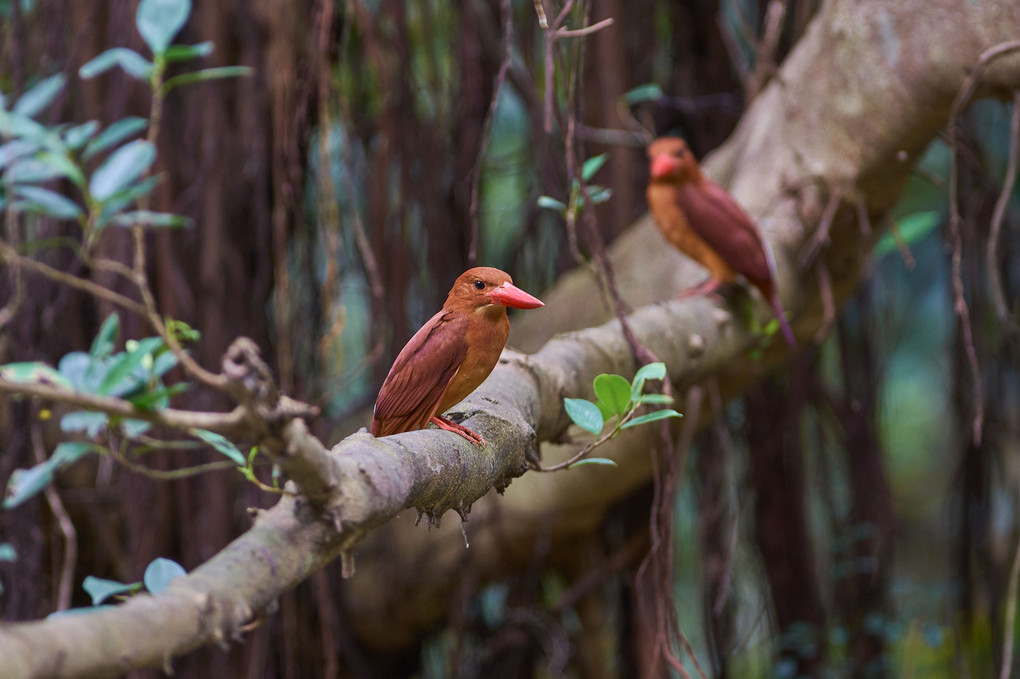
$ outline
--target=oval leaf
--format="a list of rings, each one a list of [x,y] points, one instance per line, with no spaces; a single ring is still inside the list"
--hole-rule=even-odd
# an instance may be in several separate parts
[[[537,204],[539,207],[556,210],[562,212],[566,210],[566,205],[560,201],[550,196],[542,195],[537,200]]]
[[[213,43],[209,41],[193,45],[172,45],[167,48],[164,54],[164,59],[168,62],[178,62],[192,60],[200,57],[207,56],[213,52]]]
[[[568,415],[575,424],[581,428],[597,436],[602,430],[604,423],[602,415],[598,407],[593,403],[584,399],[564,398],[564,406]]]
[[[608,158],[608,153],[603,153],[588,159],[584,163],[582,167],[582,177],[585,182],[589,181],[604,165]]]
[[[644,415],[635,418],[622,425],[621,429],[637,426],[673,417],[682,417],[682,414],[672,409],[664,409]]]
[[[199,429],[190,429],[190,433],[201,439],[234,462],[240,466],[245,466],[246,462],[245,457],[234,444],[221,435],[210,431]]]
[[[147,82],[152,74],[153,64],[136,52],[127,48],[118,47],[107,50],[80,67],[79,72],[80,78],[89,79],[119,65],[126,73],[135,78]]]
[[[58,193],[37,186],[23,185],[15,185],[15,194],[22,198],[33,209],[29,211],[42,213],[58,219],[75,219],[82,214],[81,208],[73,201]]]
[[[73,388],[72,382],[59,372],[46,364],[38,362],[20,362],[0,366],[0,378],[15,382],[25,382],[47,384],[51,384],[71,389]]]
[[[154,145],[144,140],[137,140],[128,143],[118,149],[108,157],[93,174],[89,183],[89,190],[95,200],[102,202],[128,187],[129,184],[146,172],[155,160],[156,152]]]
[[[99,605],[107,599],[113,596],[130,592],[137,587],[139,583],[129,584],[122,583],[117,581],[100,578],[91,575],[85,577],[82,584],[83,589],[91,596],[93,606]]]
[[[61,72],[42,80],[22,95],[13,107],[13,112],[29,117],[33,117],[45,109],[50,104],[63,88],[65,81],[65,77]]]
[[[119,315],[115,312],[111,312],[104,321],[99,331],[90,348],[89,353],[92,357],[96,358],[108,356],[112,354],[119,332],[120,325],[119,320]]]
[[[568,468],[573,468],[585,465],[601,465],[617,467],[618,466],[616,462],[607,458],[593,457],[591,458],[584,458],[568,466]]]
[[[72,150],[77,150],[86,144],[93,136],[99,128],[99,123],[94,120],[73,127],[65,131],[62,136],[66,145]]]
[[[667,373],[665,364],[661,362],[654,362],[641,367],[636,373],[631,386],[631,398],[636,401],[643,391],[644,385],[648,379],[661,380],[665,378]]]
[[[645,394],[640,396],[638,403],[644,405],[668,405],[674,402],[673,398],[664,394]]]
[[[172,40],[178,33],[186,22],[191,11],[191,0],[141,0],[136,16],[136,25],[139,32],[153,53],[158,54],[164,53]]]
[[[171,580],[175,578],[184,576],[188,573],[181,565],[172,560],[160,557],[153,560],[147,567],[143,577],[143,581],[146,589],[152,594],[157,594],[165,590]]]
[[[654,83],[649,83],[633,88],[624,95],[625,100],[627,104],[632,105],[646,101],[656,100],[662,97],[663,93],[660,86]]]
[[[609,374],[600,374],[594,380],[593,384],[595,393],[599,400],[607,406],[614,414],[621,415],[628,410],[631,398],[631,384],[626,379],[619,375]]]
[[[244,66],[229,66],[225,67],[212,68],[183,74],[173,77],[167,80],[162,87],[164,94],[176,87],[192,83],[228,78],[249,76],[254,73],[254,69]]]
[[[147,210],[139,210],[123,213],[114,217],[113,222],[116,226],[130,227],[136,225],[154,228],[181,228],[187,226],[190,220],[186,217],[177,214],[158,212]]]
[[[82,154],[82,159],[87,159],[96,154],[113,146],[145,129],[149,122],[143,118],[132,116],[113,123],[89,143]]]

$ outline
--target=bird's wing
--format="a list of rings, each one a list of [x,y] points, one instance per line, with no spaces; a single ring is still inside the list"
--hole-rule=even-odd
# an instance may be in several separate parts
[[[371,433],[381,436],[423,428],[431,417],[467,353],[466,330],[468,319],[462,315],[441,311],[426,323],[411,339],[399,354],[382,385],[377,399]]]
[[[696,184],[686,183],[676,188],[677,201],[686,215],[688,224],[702,239],[720,255],[732,269],[760,288],[764,285],[771,288],[773,266],[765,245],[757,229],[746,213],[726,190],[706,179]]]

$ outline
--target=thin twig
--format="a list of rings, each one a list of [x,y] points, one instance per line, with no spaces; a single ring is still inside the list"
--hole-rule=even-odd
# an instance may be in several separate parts
[[[887,215],[886,217],[887,227],[898,249],[905,266],[909,270],[913,270],[916,266],[916,261],[913,256],[908,244],[902,234],[896,221]]]
[[[989,231],[986,254],[989,282],[996,312],[1002,324],[1007,327],[1015,327],[1008,308],[1002,283],[997,251],[999,239],[1005,215],[1017,177],[1018,151],[1020,144],[1020,89],[1014,93],[1010,133],[1008,164],[1001,191],[995,205]]]
[[[145,307],[137,302],[127,297],[87,279],[80,278],[54,268],[42,262],[18,254],[15,249],[5,242],[0,242],[0,259],[10,264],[16,264],[37,272],[52,280],[71,286],[97,297],[121,306],[144,317],[147,311]]]
[[[468,261],[472,266],[476,265],[480,234],[478,215],[478,202],[480,179],[483,162],[494,120],[500,94],[508,71],[512,61],[513,41],[513,14],[511,0],[500,0],[501,12],[504,25],[503,37],[504,49],[502,59],[495,78],[491,97],[483,124],[477,157],[472,171],[469,216],[471,230],[468,257]]]
[[[830,273],[824,260],[821,260],[816,268],[819,286],[819,292],[823,310],[823,317],[819,328],[814,337],[815,344],[820,346],[828,335],[836,319],[836,308]]]
[[[108,396],[83,393],[48,384],[14,381],[0,377],[0,393],[40,398],[121,417],[144,420],[159,425],[180,429],[200,428],[227,436],[245,433],[246,410],[240,406],[228,413],[180,410],[176,409],[143,410],[124,400]]]
[[[843,192],[839,189],[833,189],[830,195],[818,226],[811,239],[798,258],[798,266],[803,270],[813,263],[829,240],[829,236],[836,213],[843,200]]]
[[[564,38],[583,37],[591,34],[609,26],[614,23],[614,19],[610,17],[589,26],[579,29],[571,30],[561,29],[556,32],[556,38]]]
[[[78,553],[77,531],[53,483],[44,487],[44,495],[51,510],[59,526],[64,539],[65,546],[58,584],[55,611],[62,611],[70,608],[75,576],[75,569]],[[41,464],[46,461],[47,457],[39,426],[35,425],[31,427],[31,438],[33,455],[37,464]]]
[[[205,474],[210,472],[236,468],[236,463],[228,461],[218,461],[195,466],[170,470],[159,470],[134,462],[120,452],[114,452],[111,456],[115,461],[131,471],[152,479],[162,481],[171,481]]]
[[[1013,654],[1013,641],[1015,633],[1016,613],[1016,603],[1018,592],[1018,580],[1020,580],[1020,540],[1018,543],[1011,570],[1008,588],[1005,627],[1003,634],[1004,639],[1003,643],[1002,664],[1000,675],[1000,679],[1010,679]]]
[[[962,277],[962,219],[959,208],[958,170],[956,160],[958,150],[957,135],[958,117],[976,89],[984,69],[993,61],[1020,49],[1020,40],[997,44],[982,53],[974,69],[967,78],[951,105],[947,126],[947,140],[951,155],[949,190],[950,213],[949,234],[952,247],[952,280],[954,296],[954,309],[960,319],[966,355],[972,380],[972,397],[974,401],[974,414],[972,422],[972,439],[975,445],[981,445],[984,416],[984,396],[982,379],[971,325],[969,309],[965,299]]]

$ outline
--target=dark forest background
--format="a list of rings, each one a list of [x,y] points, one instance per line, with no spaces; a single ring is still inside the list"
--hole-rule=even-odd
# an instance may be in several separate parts
[[[568,193],[562,111],[576,104],[583,157],[610,154],[597,180],[612,189],[612,199],[596,208],[598,230],[609,243],[646,211],[644,131],[684,135],[699,158],[725,140],[769,69],[758,46],[769,5],[757,0],[593,0],[576,4],[570,22],[578,27],[612,16],[615,24],[585,39],[558,42],[553,130],[544,127],[544,39],[531,1],[227,1],[198,3],[178,42],[216,44],[203,65],[250,65],[254,76],[184,87],[167,98],[158,142],[160,183],[153,206],[191,216],[196,228],[153,234],[148,265],[161,311],[203,332],[192,352],[202,365],[216,366],[234,337],[250,336],[263,348],[285,393],[324,408],[314,430],[328,446],[366,422],[377,387],[402,343],[441,305],[453,277],[474,263],[503,267],[522,288],[539,293],[577,263],[560,215],[537,206],[538,196]],[[964,346],[954,319],[945,228],[950,155],[943,140],[933,141],[894,215],[910,257],[889,238],[879,242],[869,280],[843,310],[824,344],[803,347],[787,364],[721,411],[689,455],[675,502],[675,585],[681,624],[706,672],[719,676],[991,676],[1001,661],[1004,610],[1016,543],[1020,387],[1016,335],[996,317],[982,264],[989,220],[1006,171],[1012,106],[984,100],[961,121],[958,165],[965,232],[962,267],[986,397],[982,441],[971,437],[973,406]],[[339,566],[327,569],[280,599],[279,609],[240,643],[198,651],[175,662],[176,676],[314,677],[319,676],[637,676],[632,656],[649,630],[635,621],[630,584],[641,542],[593,589],[610,638],[596,638],[572,610],[553,609],[549,603],[584,574],[540,563],[510,582],[479,583],[447,617],[448,626],[393,649],[351,633]],[[89,574],[132,583],[156,556],[172,558],[192,569],[249,526],[248,507],[268,507],[276,501],[230,470],[173,481],[153,480],[102,458],[63,472],[58,493],[77,534],[73,607],[91,603],[79,580]],[[67,73],[68,83],[46,122],[117,119],[148,114],[149,92],[119,72],[85,82],[75,76],[81,65],[110,46],[143,47],[134,24],[135,2],[0,1],[0,91],[15,97],[47,74]],[[56,609],[68,541],[43,497],[0,514],[0,539],[17,547],[17,562],[0,564],[0,616],[9,622],[44,617]],[[111,308],[80,292],[34,276],[15,320],[0,333],[0,362],[46,360],[87,348]],[[11,399],[0,406],[0,481],[33,462],[31,404]],[[647,530],[649,487],[612,510],[604,528],[607,542],[620,545]],[[818,9],[813,0],[788,0],[771,64],[780,62]],[[1000,243],[1007,300],[1018,299],[1016,195]],[[479,157],[503,50],[506,8],[512,12],[513,57],[494,110],[488,145]],[[200,450],[152,452],[145,464],[165,471],[208,459]],[[82,277],[103,278],[55,248],[38,257]],[[103,255],[126,260],[131,245],[127,232],[102,239]],[[221,396],[195,391],[180,402],[191,409],[225,409]],[[41,218],[31,223],[37,235],[58,236],[64,227]],[[121,315],[127,337],[148,334],[140,319]],[[479,166],[478,229],[473,228],[471,183]],[[43,426],[44,445],[51,450],[60,432]],[[511,609],[536,621],[531,628],[506,613]],[[4,275],[0,300],[11,293]]]

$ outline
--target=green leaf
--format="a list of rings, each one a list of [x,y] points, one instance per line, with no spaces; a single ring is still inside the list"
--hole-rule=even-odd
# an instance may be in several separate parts
[[[594,185],[589,187],[588,196],[592,204],[599,204],[608,201],[612,195],[612,190],[607,187]]]
[[[625,100],[628,105],[634,105],[642,102],[656,100],[662,97],[663,93],[659,85],[654,83],[649,83],[633,88],[624,95]]]
[[[636,373],[631,385],[631,400],[638,400],[644,388],[645,382],[650,379],[653,380],[663,380],[666,376],[666,368],[664,363],[660,362],[654,362],[641,367]]]
[[[70,384],[73,389],[80,391],[92,392],[98,381],[90,375],[90,371],[94,372],[93,365],[96,361],[93,357],[83,352],[70,352],[62,357],[58,365],[59,374]]]
[[[570,469],[581,466],[588,465],[602,465],[616,467],[618,466],[616,462],[608,458],[592,457],[584,458],[568,466]]]
[[[105,160],[93,174],[89,183],[89,190],[94,199],[101,202],[107,200],[126,188],[149,169],[156,157],[156,150],[153,144],[144,140],[135,140],[120,147]]]
[[[52,482],[54,473],[59,469],[73,463],[96,448],[93,444],[78,442],[65,442],[58,445],[49,459],[29,469],[17,469],[11,474],[6,491],[6,497],[2,505],[4,509],[10,509],[16,507],[36,495]]]
[[[52,135],[51,131],[45,126],[26,116],[12,112],[0,111],[0,135],[12,138],[22,138],[40,142]]]
[[[639,397],[638,402],[641,405],[668,405],[674,403],[674,398],[664,394],[644,394]]]
[[[118,226],[129,227],[137,224],[148,227],[161,228],[181,228],[187,226],[191,220],[187,217],[175,214],[158,212],[147,210],[138,210],[120,214],[113,218],[113,223]]]
[[[941,223],[942,217],[940,211],[925,211],[911,214],[897,221],[897,226],[901,237],[907,245],[912,244],[925,236]],[[898,250],[898,246],[896,240],[891,233],[885,233],[879,240],[874,249],[874,255],[879,258]]]
[[[600,170],[608,159],[608,153],[603,153],[588,159],[583,163],[581,176],[586,183]]]
[[[171,580],[175,578],[184,576],[188,573],[181,565],[172,560],[160,557],[153,560],[147,567],[143,577],[143,581],[146,589],[152,594],[157,594],[165,590]]]
[[[104,604],[99,606],[71,608],[66,610],[53,612],[46,616],[46,620],[92,614],[98,611],[105,610],[111,610],[117,607],[113,605]]]
[[[93,136],[99,128],[98,121],[93,120],[70,128],[62,134],[65,144],[72,150],[77,150],[86,144]]]
[[[620,429],[624,429],[673,417],[682,417],[682,414],[672,409],[664,409],[634,418],[623,425]]]
[[[99,217],[96,222],[97,229],[101,229],[108,225],[111,220],[127,206],[151,192],[161,179],[158,175],[146,179],[131,186],[115,195],[104,203]]]
[[[213,52],[214,45],[210,40],[196,45],[172,45],[168,47],[164,54],[164,59],[168,62],[178,62],[192,60],[201,57],[207,56]]]
[[[82,433],[91,438],[96,437],[100,432],[106,428],[109,422],[109,418],[105,413],[89,411],[74,411],[64,415],[61,419],[60,426],[62,432],[67,433]]]
[[[127,74],[141,81],[148,82],[152,74],[153,64],[136,52],[127,48],[117,47],[105,51],[82,66],[79,70],[80,78],[89,79],[119,65]]]
[[[18,138],[0,145],[0,171],[13,161],[34,153],[39,150],[39,144],[34,141]]]
[[[201,439],[231,460],[240,466],[245,466],[246,462],[245,457],[234,444],[221,435],[210,431],[195,428],[188,430],[191,434]]]
[[[49,106],[62,89],[65,83],[65,77],[61,72],[42,80],[22,95],[13,107],[12,112],[29,117],[35,116]]]
[[[104,150],[119,143],[124,140],[145,129],[148,125],[148,119],[132,116],[120,120],[112,124],[90,142],[86,147],[81,157],[87,159]]]
[[[622,415],[628,410],[631,398],[631,385],[626,379],[619,375],[609,374],[601,374],[595,377],[593,384],[595,395],[602,402],[615,414]]]
[[[93,606],[97,606],[111,597],[121,594],[125,594],[137,589],[141,583],[136,583],[128,584],[113,580],[105,579],[89,575],[85,577],[82,583],[82,587],[91,597]]]
[[[0,543],[0,562],[12,562],[16,561],[17,556],[15,548],[9,543]]]
[[[156,407],[167,407],[170,398],[186,391],[191,388],[190,383],[182,382],[154,390],[141,393],[127,399],[136,407],[145,410],[150,410]]]
[[[40,212],[58,219],[75,219],[82,214],[82,209],[73,201],[62,195],[48,189],[29,185],[15,185],[14,190],[15,195],[20,196],[32,209],[27,211]]]
[[[604,425],[604,421],[601,413],[598,407],[590,401],[584,399],[568,398],[564,398],[564,406],[568,415],[576,425],[596,436],[600,434]]]
[[[154,54],[163,54],[186,22],[191,11],[191,0],[142,0],[139,5],[136,16],[136,25],[140,34]]]
[[[95,358],[104,357],[111,355],[115,347],[120,328],[119,315],[115,312],[111,312],[107,318],[105,319],[90,348],[89,355]]]
[[[62,374],[53,368],[41,362],[20,362],[0,366],[0,376],[7,381],[57,385],[69,389],[73,389],[73,384]]]
[[[126,419],[120,423],[120,428],[124,436],[130,439],[137,438],[149,430],[153,425],[145,420],[131,419]]]
[[[22,183],[35,184],[63,176],[63,168],[55,163],[49,162],[43,158],[42,153],[34,156],[21,158],[13,162],[8,169],[5,180],[10,183]]]
[[[560,201],[552,197],[543,195],[537,199],[537,205],[542,208],[552,209],[561,212],[566,212],[566,205]]]
[[[244,77],[252,75],[255,71],[251,67],[241,66],[229,66],[225,67],[212,68],[183,74],[167,79],[162,87],[165,94],[176,87],[197,82],[237,77]]]

